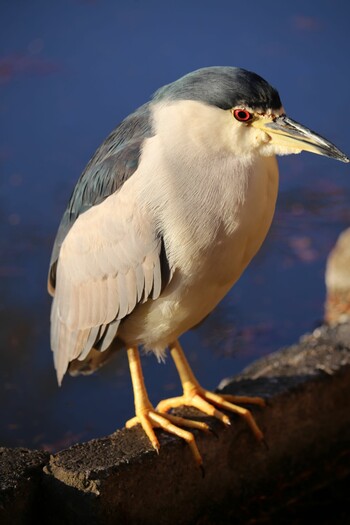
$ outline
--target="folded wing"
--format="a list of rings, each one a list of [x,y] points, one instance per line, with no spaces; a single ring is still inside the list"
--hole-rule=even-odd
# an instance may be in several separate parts
[[[70,362],[77,359],[84,360],[93,348],[103,351],[109,347],[117,333],[120,322],[140,303],[157,297],[171,276],[161,234],[157,231],[149,214],[140,204],[133,186],[133,179],[139,166],[144,141],[153,135],[150,106],[146,104],[122,122],[110,135],[97,151],[78,180],[60,224],[53,249],[48,280],[48,291],[54,296],[51,313],[51,341],[58,381],[61,382]]]

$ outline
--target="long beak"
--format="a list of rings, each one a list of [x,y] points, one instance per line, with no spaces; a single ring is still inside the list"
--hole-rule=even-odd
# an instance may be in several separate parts
[[[251,123],[252,125],[261,129],[269,135],[274,143],[282,146],[289,147],[295,150],[303,150],[308,151],[331,158],[339,160],[346,163],[350,162],[350,159],[333,144],[314,132],[289,118],[285,114],[273,119],[266,117],[261,117]]]

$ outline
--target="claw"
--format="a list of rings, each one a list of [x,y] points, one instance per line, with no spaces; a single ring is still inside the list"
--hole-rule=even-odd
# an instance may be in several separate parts
[[[178,370],[183,388],[183,395],[161,401],[155,410],[149,400],[143,378],[139,355],[136,347],[129,347],[128,352],[129,363],[134,392],[136,416],[127,421],[126,428],[130,428],[140,423],[154,449],[159,453],[160,445],[153,428],[160,428],[185,440],[189,445],[197,466],[200,467],[204,478],[204,470],[202,466],[202,460],[193,434],[180,426],[192,429],[198,429],[218,435],[206,423],[187,419],[167,413],[171,408],[176,408],[183,405],[197,408],[207,415],[215,417],[227,425],[231,425],[230,418],[219,409],[228,410],[243,417],[258,440],[263,442],[267,446],[262,433],[249,410],[234,403],[239,402],[255,404],[261,406],[266,405],[262,398],[220,395],[204,389],[200,386],[194,376],[178,342],[174,342],[170,350]]]
[[[207,431],[209,428],[207,424],[190,420],[184,420],[181,418],[168,414],[161,413],[152,407],[148,409],[141,414],[137,415],[126,422],[126,428],[130,428],[136,424],[140,424],[151,442],[154,449],[159,453],[160,445],[158,440],[154,432],[153,428],[160,428],[167,432],[177,436],[185,440],[189,445],[198,468],[202,466],[202,459],[195,441],[193,434],[175,425],[174,422],[182,424],[190,428],[195,428]]]
[[[229,394],[220,394],[220,397],[227,401],[228,401],[234,404],[241,404],[239,403],[257,405],[261,407],[265,407],[267,403],[266,403],[265,399],[264,399],[260,397],[238,396]]]
[[[162,413],[166,412],[172,408],[176,408],[183,405],[193,407],[198,409],[207,415],[215,417],[227,425],[231,425],[230,418],[219,409],[223,409],[237,414],[244,418],[258,441],[263,441],[263,434],[256,423],[254,418],[249,410],[236,404],[236,402],[249,403],[261,406],[265,406],[265,401],[258,397],[234,396],[226,394],[221,395],[208,391],[201,387],[195,377],[190,367],[177,340],[171,346],[171,353],[178,371],[183,388],[183,395],[178,397],[170,398],[159,403],[157,409]]]
[[[184,419],[170,414],[165,414],[153,408],[152,404],[150,403],[144,383],[139,356],[137,349],[133,347],[128,349],[128,354],[130,369],[134,390],[136,416],[126,422],[126,428],[130,428],[140,423],[154,449],[159,453],[160,445],[153,428],[160,428],[185,440],[189,445],[196,463],[200,467],[202,464],[202,459],[192,433],[179,427],[181,425],[193,429],[197,429],[209,432],[209,427],[206,423]]]

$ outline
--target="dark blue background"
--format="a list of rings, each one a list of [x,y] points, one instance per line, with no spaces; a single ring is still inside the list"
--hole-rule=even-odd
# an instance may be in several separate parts
[[[124,351],[110,366],[90,378],[66,378],[61,389],[57,389],[49,344],[49,299],[46,293],[46,277],[50,251],[58,223],[74,183],[95,149],[118,122],[147,99],[159,87],[192,70],[209,65],[235,65],[256,71],[277,88],[289,116],[320,132],[350,155],[349,98],[349,5],[347,1],[291,2],[272,1],[258,2],[215,1],[180,2],[119,0],[2,1],[0,5],[0,252],[0,378],[1,444],[57,449],[76,441],[111,433],[133,414],[133,399]],[[200,381],[213,389],[222,377],[232,375],[256,357],[296,341],[303,332],[310,330],[323,318],[325,260],[340,231],[349,224],[350,173],[348,166],[306,153],[280,159],[281,189],[275,221],[265,245],[239,283],[198,331],[186,334],[182,341]],[[152,402],[181,391],[173,364],[158,365],[153,357],[144,360],[144,371]]]

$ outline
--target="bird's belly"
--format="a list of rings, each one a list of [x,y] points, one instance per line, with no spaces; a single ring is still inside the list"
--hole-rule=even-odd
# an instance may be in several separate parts
[[[182,283],[178,286],[174,282],[174,292],[167,298],[171,301],[176,297],[169,321],[173,328],[174,318],[178,316],[180,333],[184,332],[197,324],[212,311],[228,292],[239,278],[260,247],[268,231],[273,213],[265,215],[254,229],[241,225],[231,237],[221,237],[215,245],[215,249],[200,258],[200,263],[195,265],[190,278],[184,277]],[[159,307],[163,306],[160,301]],[[164,300],[168,300],[165,295]]]
[[[213,310],[239,278],[251,259],[255,254],[268,231],[261,228],[259,234],[250,239],[246,234],[242,237],[238,231],[234,238],[218,244],[216,248],[207,258],[203,255],[200,259],[202,264],[193,265],[189,274],[183,274],[180,269],[175,272],[171,284],[157,300],[148,302],[137,307],[121,328],[120,335],[131,344],[143,344],[148,348],[160,352],[173,340],[200,322]]]
[[[266,180],[258,183],[256,188],[250,188],[249,195],[239,211],[239,221],[231,231],[223,227],[217,228],[210,242],[205,246],[198,246],[193,236],[192,243],[177,244],[178,261],[172,280],[158,299],[138,306],[134,311],[123,323],[119,333],[123,340],[130,344],[142,344],[160,354],[169,343],[197,324],[211,312],[238,279],[260,247],[269,229],[273,216],[277,194],[278,174],[277,169],[266,173]],[[202,232],[197,238],[205,237],[208,233]]]

